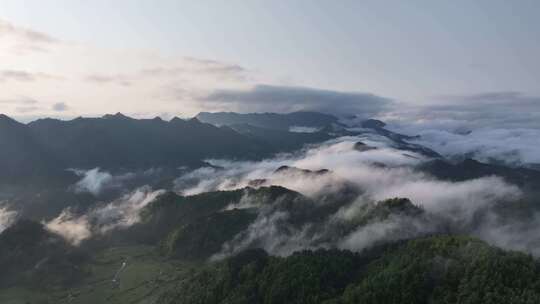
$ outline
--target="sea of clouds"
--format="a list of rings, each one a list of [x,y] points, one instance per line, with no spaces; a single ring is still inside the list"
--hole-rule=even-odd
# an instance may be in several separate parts
[[[425,106],[399,104],[394,105],[393,109],[380,114],[381,119],[388,123],[389,129],[412,136],[421,135],[413,141],[428,147],[448,157],[458,157],[469,156],[485,162],[498,162],[515,166],[527,166],[540,164],[540,97],[526,95],[516,92],[493,92],[466,96],[444,96]]]

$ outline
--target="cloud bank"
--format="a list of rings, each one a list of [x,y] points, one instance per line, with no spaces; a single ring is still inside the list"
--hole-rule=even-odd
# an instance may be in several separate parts
[[[249,90],[235,90],[231,89],[221,90],[217,90],[206,96],[201,98],[203,102],[208,103],[219,108],[226,108],[230,111],[245,112],[276,112],[281,113],[299,111],[318,111],[326,113],[341,114],[356,114],[365,117],[370,117],[375,115],[386,109],[390,105],[392,101],[386,98],[367,93],[345,92],[302,87],[293,87],[266,85],[257,85]]]
[[[514,165],[540,163],[540,97],[528,96],[515,92],[494,92],[467,96],[445,96],[437,103],[422,107],[404,106],[405,109],[397,109],[381,115],[389,124],[390,129],[411,135],[421,135],[415,142],[426,146],[446,156],[453,157],[472,157],[485,162],[496,161]]]
[[[308,208],[317,208],[326,204],[338,204],[339,209],[321,222],[304,223],[300,226],[292,220],[290,210],[260,206],[248,197],[228,208],[259,208],[257,219],[250,227],[225,244],[222,251],[212,258],[220,258],[251,247],[261,247],[275,255],[287,255],[297,250],[324,247],[336,247],[358,251],[380,242],[409,238],[434,233],[464,233],[474,235],[502,247],[540,254],[540,246],[534,245],[540,238],[517,238],[522,234],[533,235],[538,231],[534,225],[520,226],[518,219],[504,223],[491,220],[500,206],[511,205],[521,199],[523,194],[519,188],[496,176],[490,176],[459,182],[441,181],[415,170],[415,166],[429,159],[422,156],[390,148],[387,142],[373,135],[355,137],[345,137],[329,141],[318,146],[309,148],[299,153],[280,156],[260,162],[238,162],[210,160],[215,167],[200,168],[177,178],[177,190],[183,194],[194,194],[215,190],[226,190],[242,188],[249,185],[256,187],[268,185],[279,185],[299,192],[313,199],[317,205]],[[375,207],[377,202],[394,197],[406,197],[426,212],[424,216],[416,217],[405,214],[392,216],[346,230],[339,227],[350,227],[360,215]],[[355,144],[358,140],[377,148],[361,152],[355,149]],[[312,170],[311,172],[295,169],[275,170],[282,166],[288,166]],[[507,236],[490,234],[485,231],[505,231]],[[326,168],[331,171],[317,174],[317,170]],[[508,242],[512,239],[521,241]]]

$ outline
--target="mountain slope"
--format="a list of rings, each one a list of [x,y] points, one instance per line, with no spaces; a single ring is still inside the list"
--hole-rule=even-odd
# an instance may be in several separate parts
[[[460,181],[494,175],[502,177],[508,181],[517,185],[521,186],[540,187],[540,171],[524,168],[514,168],[491,164],[484,163],[471,159],[465,159],[464,161],[453,163],[440,159],[439,159],[421,164],[418,168],[422,171],[430,174],[440,179],[455,181]]]
[[[255,140],[259,141],[265,145],[271,146],[274,149],[281,152],[297,150],[308,144],[319,143],[334,138],[325,132],[318,132],[308,133],[292,132],[276,129],[269,129],[258,127],[248,124],[235,125],[237,124],[229,126],[236,131]]]
[[[195,119],[188,121],[177,119],[167,122],[160,119],[133,119],[119,114],[105,116],[101,118],[79,118],[69,121],[63,121],[48,119],[40,120],[30,123],[29,127],[36,141],[47,150],[64,160],[64,167],[90,168],[99,166],[108,168],[113,167],[130,167],[175,166],[195,164],[206,158],[218,157],[227,158],[254,158],[266,155],[270,152],[266,147],[227,128],[218,128],[211,125],[202,123]]]
[[[180,196],[172,192],[163,194],[143,209],[141,213],[141,223],[132,227],[129,232],[135,240],[141,240],[152,243],[159,243],[164,253],[171,256],[199,258],[203,259],[218,252],[225,241],[229,241],[238,233],[246,229],[249,224],[255,219],[257,213],[250,209],[260,206],[268,205],[277,208],[286,208],[293,211],[296,206],[300,207],[305,203],[309,203],[308,199],[298,193],[282,187],[272,186],[255,189],[247,188],[230,191],[222,191],[208,192],[192,196]],[[188,247],[197,248],[198,255],[193,255],[194,251],[186,249]],[[250,206],[245,207],[241,205],[249,199]],[[213,245],[205,245],[200,242],[213,242]],[[178,245],[183,244],[185,248]],[[194,244],[189,244],[192,240]]]
[[[472,238],[456,236],[438,236],[386,245],[359,253],[335,250],[302,251],[285,258],[268,256],[263,250],[246,251],[224,261],[206,266],[198,270],[161,297],[158,302],[162,304],[191,303],[379,303],[411,304],[434,303],[537,303],[540,299],[540,268],[538,262],[525,254],[503,251]]]
[[[334,116],[315,112],[295,112],[286,114],[270,113],[254,113],[244,114],[229,112],[218,112],[214,113],[202,112],[195,117],[200,120],[200,121],[217,125],[237,125],[248,124],[256,127],[270,129],[288,131],[291,127],[296,126],[319,128],[325,127],[334,123],[338,123],[338,119]]]
[[[8,183],[13,182],[18,182],[21,177],[32,177],[47,172],[47,170],[55,166],[56,162],[40,145],[31,134],[30,130],[26,125],[19,123],[12,119],[4,115],[0,115],[0,182]]]

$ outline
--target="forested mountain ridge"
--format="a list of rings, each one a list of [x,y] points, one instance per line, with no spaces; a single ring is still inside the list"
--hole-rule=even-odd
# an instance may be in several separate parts
[[[201,268],[159,298],[158,303],[168,304],[181,303],[349,303],[419,304],[430,303],[537,303],[540,299],[540,265],[538,261],[524,254],[496,249],[478,240],[466,237],[444,235],[383,245],[360,253],[335,250],[302,251],[285,258],[268,256],[263,250],[246,251],[224,261]]]

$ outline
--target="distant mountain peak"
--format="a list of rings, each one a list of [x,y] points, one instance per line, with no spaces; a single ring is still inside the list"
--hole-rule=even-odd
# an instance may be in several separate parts
[[[114,114],[107,114],[102,117],[105,119],[131,119],[131,118],[125,115],[120,112],[117,112],[117,113],[113,115]]]
[[[0,114],[0,120],[9,121],[14,121],[13,119],[8,116],[4,114]]]
[[[170,124],[177,125],[184,125],[188,122],[187,121],[176,116],[172,118],[169,122]]]
[[[19,122],[4,114],[0,114],[0,123],[2,123],[4,125],[22,125]]]

